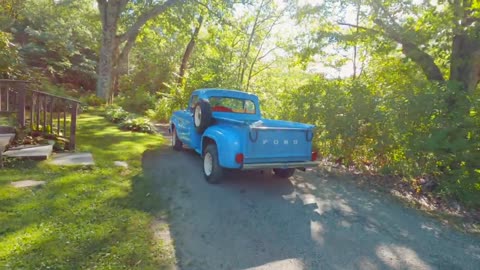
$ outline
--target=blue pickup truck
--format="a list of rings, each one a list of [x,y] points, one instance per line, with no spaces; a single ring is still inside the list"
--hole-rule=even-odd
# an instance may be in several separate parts
[[[273,169],[275,175],[284,178],[291,177],[296,169],[303,169],[316,166],[316,152],[312,152],[312,140],[314,136],[314,126],[306,124],[284,121],[263,119],[261,115],[258,96],[236,90],[214,89],[199,89],[192,93],[187,109],[174,112],[171,118],[169,130],[172,136],[173,149],[180,151],[184,145],[194,150],[203,157],[203,170],[206,180],[210,183],[220,183],[225,168],[246,170],[255,169]]]

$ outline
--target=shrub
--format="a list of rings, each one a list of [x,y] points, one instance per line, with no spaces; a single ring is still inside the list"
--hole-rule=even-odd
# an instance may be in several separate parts
[[[142,87],[131,90],[123,90],[120,94],[116,101],[120,106],[128,111],[140,114],[144,114],[147,110],[155,108],[156,95],[151,93],[151,91]]]
[[[82,101],[82,103],[84,103],[89,106],[100,106],[104,104],[105,104],[105,100],[102,100],[104,99],[98,97],[94,94],[91,94],[81,99]]]
[[[150,120],[144,117],[138,117],[136,118],[131,118],[127,119],[119,124],[119,127],[122,129],[146,133],[154,133],[155,129],[155,127],[151,124]]]
[[[480,99],[475,96],[467,96],[465,92],[450,84],[440,84],[420,81],[392,87],[375,82],[371,83],[358,81],[332,80],[317,78],[304,86],[285,93],[280,96],[282,103],[280,114],[282,118],[315,124],[317,128],[316,137],[316,145],[323,156],[348,165],[354,165],[361,168],[365,165],[385,174],[397,174],[411,179],[423,175],[429,175],[438,180],[439,184],[437,191],[441,194],[458,199],[468,205],[480,206],[480,144],[480,119],[477,114],[480,109]],[[449,100],[452,96],[456,98],[455,107],[449,106]]]
[[[173,99],[168,97],[162,97],[156,102],[155,107],[154,109],[147,110],[146,115],[151,119],[153,119],[160,122],[168,122],[175,108],[174,106]]]
[[[114,123],[119,123],[124,121],[128,119],[130,115],[130,114],[121,107],[117,105],[108,105],[105,111],[105,115],[107,119],[108,120]]]
[[[140,117],[137,115],[126,111],[121,107],[117,105],[108,105],[105,111],[105,115],[106,119],[112,122],[117,124],[121,129],[135,131],[135,132],[154,133],[155,128],[148,118],[144,117]]]

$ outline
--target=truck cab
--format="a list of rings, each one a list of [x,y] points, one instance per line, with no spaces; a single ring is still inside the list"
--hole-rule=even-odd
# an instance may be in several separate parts
[[[184,144],[194,150],[203,158],[203,172],[207,181],[211,183],[217,183],[221,181],[224,168],[245,170],[256,169],[272,169],[278,177],[287,177],[292,176],[295,170],[316,166],[316,153],[312,152],[312,140],[314,136],[314,125],[285,121],[264,119],[261,115],[259,100],[257,96],[252,94],[234,90],[220,89],[200,89],[193,92],[187,108],[173,113],[170,122],[170,129],[172,136],[172,142],[174,150],[181,150]]]

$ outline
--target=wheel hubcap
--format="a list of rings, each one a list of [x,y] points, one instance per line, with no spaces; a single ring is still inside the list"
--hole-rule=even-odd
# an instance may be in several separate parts
[[[201,118],[202,112],[201,114],[201,109],[198,105],[195,109],[195,117],[194,122],[195,120],[195,126],[199,127],[201,122]]]
[[[175,129],[172,133],[172,145],[175,146],[176,144],[176,133]]]
[[[207,152],[204,157],[204,171],[207,176],[210,176],[212,172],[213,168],[213,159],[212,155],[208,152]]]

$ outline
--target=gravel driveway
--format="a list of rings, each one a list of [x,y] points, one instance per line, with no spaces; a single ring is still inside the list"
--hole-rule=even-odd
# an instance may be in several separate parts
[[[269,173],[249,172],[234,172],[227,174],[226,181],[219,185],[208,184],[203,178],[201,158],[189,149],[179,153],[168,148],[146,151],[143,161],[144,171],[154,177],[159,189],[168,202],[170,214],[170,226],[179,268],[187,270],[202,269],[208,270],[225,269],[267,269],[271,270],[334,269],[480,269],[480,237],[460,233],[446,227],[438,222],[383,195],[359,189],[344,182],[318,176],[314,171],[297,173],[288,180],[277,179]]]

